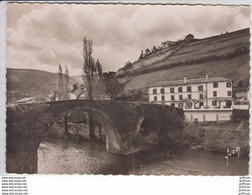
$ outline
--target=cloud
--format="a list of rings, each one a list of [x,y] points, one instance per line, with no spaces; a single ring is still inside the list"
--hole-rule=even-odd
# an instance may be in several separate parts
[[[71,74],[81,74],[82,61],[82,41],[84,36],[93,40],[93,53],[94,57],[99,59],[105,71],[115,71],[124,65],[126,61],[135,61],[138,57],[142,49],[150,48],[154,45],[160,45],[161,42],[167,40],[176,40],[184,37],[189,33],[193,34],[197,38],[202,38],[222,33],[228,31],[230,32],[236,30],[249,27],[250,23],[249,18],[249,7],[241,6],[193,6],[169,5],[165,6],[141,5],[95,5],[81,4],[77,5],[73,4],[33,4],[8,4],[8,11],[7,36],[7,67],[20,68],[35,68],[49,71],[56,72],[59,63],[68,65]],[[15,12],[21,5],[22,7],[18,13]]]

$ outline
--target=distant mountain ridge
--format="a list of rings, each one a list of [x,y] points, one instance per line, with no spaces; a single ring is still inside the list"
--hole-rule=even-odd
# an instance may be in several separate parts
[[[168,47],[157,50],[155,53],[122,68],[116,74],[118,80],[124,84],[124,90],[130,90],[145,89],[149,85],[160,81],[181,80],[185,76],[193,78],[205,77],[206,73],[210,77],[224,77],[234,81],[234,86],[243,89],[247,88],[249,84],[249,59],[250,61],[249,53],[250,45],[249,41],[250,37],[249,29],[244,29],[242,30],[202,39],[196,39],[186,42],[181,41],[173,47]]]
[[[58,84],[58,75],[57,73],[53,73],[40,70],[30,69],[15,69],[7,68],[7,72],[6,76],[7,80],[7,97],[16,96],[16,97],[11,99],[15,101],[16,100],[25,97],[30,97],[39,95],[48,96],[49,93],[54,90],[57,90]],[[74,84],[74,83],[78,83],[80,82],[76,79],[70,77],[70,86]]]

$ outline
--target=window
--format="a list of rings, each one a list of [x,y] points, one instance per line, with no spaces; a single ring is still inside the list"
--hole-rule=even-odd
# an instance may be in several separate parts
[[[179,100],[182,100],[183,99],[183,95],[179,95]]]
[[[203,86],[198,86],[198,91],[203,91]]]
[[[171,100],[174,100],[174,95],[171,95]]]
[[[175,104],[173,103],[170,104],[172,105],[170,106],[175,107]]]
[[[154,96],[154,101],[157,101],[157,96]]]
[[[226,85],[227,88],[231,88],[231,82],[227,82]]]
[[[178,107],[181,108],[183,108],[183,103],[178,103]]]
[[[157,94],[157,89],[153,89],[153,94]]]
[[[182,87],[179,87],[178,90],[179,93],[182,93],[183,92]]]
[[[187,108],[192,108],[192,103],[190,102],[187,103]]]
[[[162,95],[162,101],[165,101],[165,97],[166,96]]]
[[[229,96],[233,96],[232,95],[231,91],[227,91],[227,95]]]
[[[164,94],[165,92],[164,88],[161,88],[160,91],[161,94]]]
[[[174,93],[174,88],[170,88],[170,93]]]
[[[212,106],[217,106],[217,102],[216,101],[212,101]]]
[[[188,99],[191,99],[191,94],[188,94]]]
[[[213,96],[216,97],[217,97],[217,91],[213,91]]]
[[[191,87],[187,87],[187,92],[191,92]]]
[[[226,106],[227,108],[231,108],[232,104],[231,100],[227,100],[226,102]]]
[[[203,94],[199,94],[199,99],[204,99]]]
[[[203,101],[202,103],[201,101],[199,104],[199,107],[203,107],[204,105]]]
[[[218,88],[218,83],[213,83],[213,88]]]

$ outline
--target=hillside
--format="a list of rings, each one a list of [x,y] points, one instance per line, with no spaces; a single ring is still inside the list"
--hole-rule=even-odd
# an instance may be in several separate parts
[[[117,79],[124,84],[124,90],[129,90],[144,89],[150,84],[161,81],[183,79],[184,75],[190,78],[203,77],[207,74],[211,77],[222,76],[233,80],[235,88],[240,84],[240,90],[247,88],[249,84],[249,46],[250,48],[249,40],[250,36],[249,29],[243,29],[243,30],[207,38],[203,39],[195,39],[190,42],[179,44],[174,47],[160,49],[153,54],[143,58],[142,60],[134,62],[130,67],[120,69],[117,73]]]
[[[9,69],[8,67],[6,76],[7,80],[7,93],[9,101],[14,101],[21,98],[26,97],[35,96],[39,95],[48,96],[49,93],[54,90],[57,90],[58,80],[58,74],[39,70],[27,69]],[[70,78],[70,85],[71,85],[78,82],[76,79]]]

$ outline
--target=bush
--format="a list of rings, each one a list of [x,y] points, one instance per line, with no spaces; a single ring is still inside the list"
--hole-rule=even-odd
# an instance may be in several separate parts
[[[246,124],[244,124],[243,130],[235,130],[238,124],[228,123],[224,124],[212,124],[204,125],[206,124],[198,125],[190,124],[186,126],[183,132],[183,139],[182,143],[188,147],[197,148],[201,148],[214,151],[221,152],[225,152],[227,148],[234,149],[237,147],[241,147],[241,155],[247,155],[249,152],[249,128],[246,127]]]

